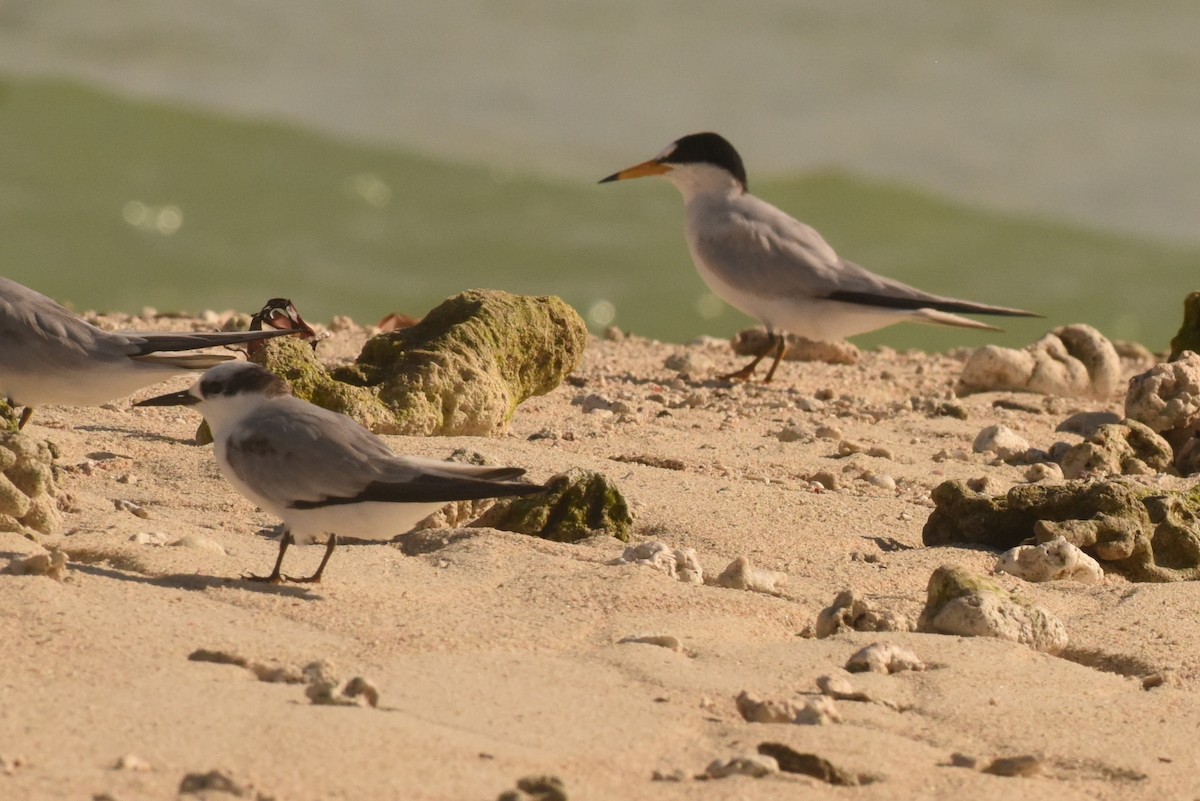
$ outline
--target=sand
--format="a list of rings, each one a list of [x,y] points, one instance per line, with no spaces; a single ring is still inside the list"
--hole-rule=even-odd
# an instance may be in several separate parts
[[[753,799],[834,797],[852,799],[1154,799],[1196,796],[1200,758],[1200,590],[1192,584],[1137,585],[1110,574],[1100,586],[994,577],[995,582],[1048,609],[1066,624],[1071,646],[1059,657],[1000,640],[902,632],[801,636],[839,591],[852,588],[879,606],[916,619],[931,572],[946,563],[989,574],[997,555],[980,549],[921,546],[931,488],[947,478],[983,478],[996,492],[1023,480],[1026,467],[994,462],[970,449],[980,428],[1002,422],[1040,448],[1081,438],[1054,428],[1075,412],[1120,412],[1120,398],[1090,402],[1005,393],[952,396],[961,357],[880,351],[851,366],[784,363],[773,385],[728,385],[711,378],[738,365],[725,342],[667,345],[631,338],[594,341],[572,381],[521,406],[507,435],[496,438],[387,438],[396,451],[442,457],[461,447],[543,479],[574,466],[602,472],[615,481],[632,504],[636,540],[693,549],[710,576],[743,555],[759,568],[786,574],[775,595],[683,582],[649,567],[609,564],[626,546],[605,536],[566,546],[490,529],[457,529],[338,549],[320,585],[263,586],[238,579],[243,572],[267,572],[277,551],[275,520],[236,494],[218,475],[211,449],[190,444],[199,416],[180,408],[40,409],[26,432],[56,444],[67,507],[62,534],[45,539],[70,553],[67,578],[0,575],[0,797],[7,799],[111,798],[117,801],[174,798],[188,775],[222,771],[227,788],[182,797],[305,799],[494,799],[530,775],[558,776],[570,799]],[[734,702],[742,690],[777,700],[816,698],[818,676],[838,674],[852,653],[877,640],[911,648],[927,666],[924,671],[847,676],[875,701],[835,701],[842,723],[747,723]],[[291,673],[322,659],[341,681],[364,676],[378,689],[378,705],[312,705],[304,684],[262,680],[246,666],[188,659],[200,649]],[[799,773],[700,780],[710,762],[754,753],[763,742],[817,755],[863,785],[838,788]],[[1001,777],[955,763],[1033,756],[1035,776]],[[362,330],[344,326],[323,348],[326,358],[349,358],[362,341]],[[16,534],[0,533],[0,566],[44,548]],[[304,545],[289,553],[288,570],[303,575],[316,566],[323,548]],[[641,636],[675,637],[677,648],[621,640]],[[967,419],[933,412],[943,401],[959,404]],[[182,377],[136,396],[183,389]],[[1146,690],[1144,678],[1155,673],[1164,684]]]

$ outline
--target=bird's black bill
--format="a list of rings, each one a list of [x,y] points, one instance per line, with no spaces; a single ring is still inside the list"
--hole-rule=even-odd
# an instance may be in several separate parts
[[[134,406],[185,406],[197,404],[201,400],[187,390],[157,396],[135,403]]]
[[[602,179],[597,183],[601,184],[620,180],[620,172],[611,175]]]

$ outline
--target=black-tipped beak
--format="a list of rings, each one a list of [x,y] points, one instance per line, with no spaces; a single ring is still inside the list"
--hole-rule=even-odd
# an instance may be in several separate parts
[[[201,400],[191,393],[189,389],[177,392],[165,394],[157,396],[135,403],[134,406],[186,406],[198,404]]]
[[[656,160],[650,160],[620,171],[602,179],[599,183],[604,183],[647,176],[663,175],[671,171],[671,167]]]

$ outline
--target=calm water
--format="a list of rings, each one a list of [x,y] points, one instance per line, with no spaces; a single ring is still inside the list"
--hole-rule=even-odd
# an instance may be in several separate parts
[[[417,314],[445,295],[472,285],[561,294],[591,318],[669,340],[735,330],[746,321],[707,298],[682,245],[680,202],[672,189],[654,181],[596,188],[594,179],[653,154],[679,134],[707,128],[723,131],[744,152],[755,190],[819,227],[846,257],[934,291],[1043,310],[1052,324],[1089,320],[1111,334],[1162,346],[1200,262],[1200,166],[1193,133],[1200,128],[1200,7],[1193,3],[1054,3],[977,8],[951,2],[872,4],[768,2],[407,4],[390,1],[190,4],[61,2],[0,4],[0,219],[6,232],[0,271],[88,308],[251,308],[270,295],[291,295],[311,317],[347,313],[368,321],[396,308]],[[932,347],[980,343],[979,334],[906,327],[866,340]],[[1029,341],[1047,322],[1015,326],[1013,341]]]

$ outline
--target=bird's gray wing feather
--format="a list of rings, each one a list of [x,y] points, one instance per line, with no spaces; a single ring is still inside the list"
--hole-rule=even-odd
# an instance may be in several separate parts
[[[72,369],[87,362],[91,356],[112,357],[131,354],[135,349],[124,337],[105,332],[81,319],[48,297],[8,279],[0,279],[0,342],[4,343],[0,363],[16,369]]]
[[[865,305],[907,309],[930,308],[942,311],[1037,316],[1029,312],[967,301],[928,293],[893,279],[873,273],[854,263],[841,259],[815,229],[794,219],[772,206],[751,196],[743,196],[732,206],[732,213],[720,218],[715,214],[696,235],[696,248],[711,265],[728,265],[730,283],[753,288],[760,295],[787,298],[827,298]]]
[[[226,452],[228,465],[235,475],[266,498],[286,507],[307,508],[359,501],[414,502],[446,502],[524,493],[541,489],[535,485],[506,482],[524,472],[518,469],[487,467],[400,456],[391,451],[382,440],[347,417],[294,398],[285,398],[269,403],[251,417],[230,438]]]

